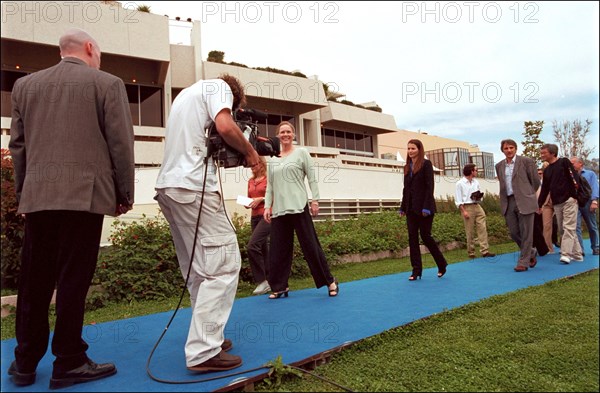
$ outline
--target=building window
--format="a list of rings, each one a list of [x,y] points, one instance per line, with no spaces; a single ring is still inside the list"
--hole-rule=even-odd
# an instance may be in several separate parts
[[[345,131],[335,131],[335,141],[336,145],[335,147],[339,149],[345,149],[346,147]]]
[[[338,148],[342,154],[359,155],[373,156],[373,147],[372,136],[361,133],[356,133],[325,128],[321,128],[322,146],[327,147]]]
[[[133,125],[144,126],[163,127],[163,117],[162,88],[130,84],[126,84],[126,88],[132,119]]]
[[[12,91],[16,80],[29,74],[25,72],[21,72],[2,70],[1,73],[1,117],[11,117],[12,105],[11,99],[12,95]]]
[[[445,148],[425,152],[428,159],[429,158],[434,166],[442,171],[445,176],[461,177],[463,168],[469,161],[469,154],[467,150],[462,148]]]
[[[269,113],[266,121],[258,122],[259,134],[262,136],[272,137],[277,136],[277,126],[283,121],[289,121],[296,129],[295,121],[294,117],[285,115]]]
[[[329,147],[334,148],[335,146],[335,133],[333,130],[329,129],[324,129],[322,132],[322,142],[324,147]]]
[[[492,153],[485,152],[481,152],[472,154],[469,158],[470,162],[476,165],[479,171],[478,176],[488,179],[494,179],[496,175],[495,172],[495,167]]]

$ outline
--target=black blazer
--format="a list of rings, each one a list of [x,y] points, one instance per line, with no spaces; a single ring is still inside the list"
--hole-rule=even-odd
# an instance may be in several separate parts
[[[435,213],[436,209],[434,195],[434,181],[433,166],[430,160],[425,159],[421,170],[412,176],[409,171],[405,172],[404,177],[404,181],[403,196],[401,204],[401,210],[406,213],[409,211],[421,215],[423,209],[429,210],[432,215]]]

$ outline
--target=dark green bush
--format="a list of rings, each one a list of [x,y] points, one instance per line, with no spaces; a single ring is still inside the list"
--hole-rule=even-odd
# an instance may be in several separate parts
[[[88,298],[88,308],[100,307],[109,301],[114,301],[142,299],[157,299],[172,296],[180,293],[184,284],[177,260],[168,224],[165,219],[160,217],[151,219],[145,217],[140,221],[127,224],[119,220],[115,220],[110,240],[113,245],[107,250],[100,253],[96,270],[92,285],[101,286],[100,290],[94,291]]]
[[[16,199],[16,195],[14,183],[14,170],[12,160],[10,156],[10,151],[2,148],[1,153],[1,230],[0,234],[1,242],[1,286],[4,288],[16,289],[18,286],[18,278],[20,267],[20,259],[22,242],[24,234],[24,221],[21,215],[17,213],[18,204]]]

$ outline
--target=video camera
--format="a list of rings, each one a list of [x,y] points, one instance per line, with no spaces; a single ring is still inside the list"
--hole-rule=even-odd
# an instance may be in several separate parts
[[[234,120],[243,133],[246,138],[260,156],[279,156],[280,152],[280,142],[278,137],[265,137],[259,136],[258,122],[267,120],[267,114],[262,112],[250,109],[245,110],[239,109],[233,113]],[[212,157],[215,162],[221,167],[227,168],[241,166],[247,166],[245,160],[245,156],[226,143],[218,132],[214,121],[208,129],[207,146],[207,157]]]
[[[484,193],[480,191],[475,191],[477,192],[473,192],[470,197],[473,201],[480,201],[484,197]]]

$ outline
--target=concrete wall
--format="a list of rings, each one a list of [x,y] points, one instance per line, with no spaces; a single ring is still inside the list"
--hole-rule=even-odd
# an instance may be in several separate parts
[[[389,165],[390,160],[378,160],[384,167],[363,166],[346,164],[342,158],[313,158],[318,181],[321,199],[394,199],[401,200],[403,184],[403,173],[400,165]],[[136,170],[135,208],[119,220],[129,222],[141,219],[144,214],[149,217],[155,217],[159,211],[158,205],[153,198],[155,194],[154,186],[158,173],[158,168],[143,168]],[[237,195],[247,195],[247,183],[251,173],[249,169],[241,167],[222,169],[221,175],[223,192],[226,202],[226,209],[230,216],[236,213],[246,217],[248,222],[250,210],[235,203]],[[445,199],[455,194],[455,183],[459,178],[435,175],[434,179],[435,183],[434,194],[437,198]],[[479,179],[482,191],[498,194],[499,190],[498,182],[494,180]],[[106,245],[111,230],[111,226],[114,219],[106,216],[103,229],[102,243]],[[363,159],[367,163],[375,160]],[[361,160],[358,156],[352,160]]]
[[[82,28],[96,38],[103,52],[128,56],[168,61],[170,56],[168,21],[166,17],[134,10],[134,3],[126,3],[124,8],[117,2],[110,4],[98,1],[66,2],[2,2],[2,37],[12,39],[50,45],[57,45],[60,36],[70,27]]]

